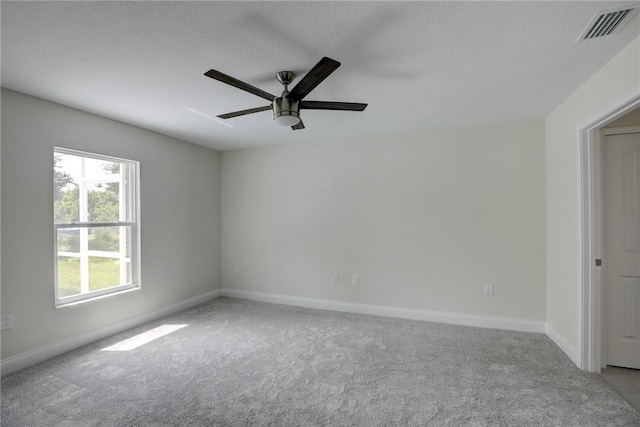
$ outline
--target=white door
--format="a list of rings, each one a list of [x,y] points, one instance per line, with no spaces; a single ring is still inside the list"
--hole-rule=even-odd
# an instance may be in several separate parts
[[[603,268],[602,272],[606,313],[606,338],[607,348],[606,361],[607,365],[640,369],[640,132],[626,134],[607,135],[602,146],[602,186]]]

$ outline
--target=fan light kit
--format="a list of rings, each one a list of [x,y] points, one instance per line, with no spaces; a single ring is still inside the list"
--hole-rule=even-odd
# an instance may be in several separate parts
[[[268,110],[272,110],[274,121],[282,126],[290,126],[294,130],[304,129],[305,127],[300,117],[300,109],[356,111],[363,111],[368,104],[358,103],[314,101],[302,100],[317,86],[342,64],[325,56],[303,77],[290,92],[287,87],[296,77],[294,73],[289,71],[282,71],[277,73],[276,77],[284,87],[281,96],[277,97],[267,92],[215,70],[211,69],[205,73],[206,76],[230,85],[258,96],[271,102],[270,105],[218,115],[219,118],[226,119]]]

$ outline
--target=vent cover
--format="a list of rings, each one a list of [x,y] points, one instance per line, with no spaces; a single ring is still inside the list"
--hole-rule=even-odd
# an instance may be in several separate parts
[[[616,9],[602,11],[596,14],[580,36],[576,42],[607,36],[619,32],[624,24],[629,21],[638,11],[638,5],[636,4]]]

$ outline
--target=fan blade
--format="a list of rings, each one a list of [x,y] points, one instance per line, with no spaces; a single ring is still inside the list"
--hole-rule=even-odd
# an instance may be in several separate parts
[[[263,98],[272,102],[276,97],[260,89],[227,75],[215,70],[211,69],[204,74],[208,77],[230,85],[253,94]]]
[[[339,62],[324,56],[298,83],[288,94],[286,98],[297,100],[301,100],[341,65]]]
[[[292,125],[292,130],[296,130],[305,129],[304,123],[303,123],[301,119],[300,122],[297,124],[293,126]]]
[[[272,109],[272,108],[271,104],[267,106],[259,107],[250,109],[242,110],[225,114],[219,115],[216,117],[223,119],[227,119],[244,115],[270,110]]]
[[[300,109],[330,110],[339,110],[358,111],[362,111],[366,108],[368,104],[360,103],[334,102],[314,101],[300,101]]]

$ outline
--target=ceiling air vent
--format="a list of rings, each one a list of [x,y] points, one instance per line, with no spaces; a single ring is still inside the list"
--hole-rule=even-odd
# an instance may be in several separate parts
[[[638,12],[639,4],[635,4],[620,8],[602,11],[596,14],[582,33],[576,42],[607,36],[619,32],[624,24],[632,19],[634,15]]]

